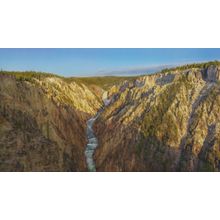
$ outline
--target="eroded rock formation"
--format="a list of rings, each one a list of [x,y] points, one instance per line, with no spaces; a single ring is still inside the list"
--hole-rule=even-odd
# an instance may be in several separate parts
[[[208,68],[192,68],[184,70],[175,70],[140,78],[139,83],[133,82],[134,85],[124,84],[119,88],[114,90],[114,95],[110,94],[112,101],[99,118],[95,126],[100,145],[96,152],[96,162],[97,170],[102,171],[218,171],[220,168],[219,162],[220,158],[220,85],[219,80],[220,68],[211,64]]]
[[[85,134],[86,128],[86,120],[99,109],[101,105],[97,98],[86,86],[74,83],[67,83],[63,80],[56,77],[47,77],[40,80],[36,79],[26,80],[19,80],[12,76],[2,75],[0,82],[0,171],[87,171],[84,156],[84,147],[86,144],[86,138]]]

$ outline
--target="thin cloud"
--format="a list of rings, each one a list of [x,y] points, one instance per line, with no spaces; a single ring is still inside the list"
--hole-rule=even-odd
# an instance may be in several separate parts
[[[174,63],[166,65],[166,64],[150,66],[136,67],[118,68],[119,69],[109,70],[100,70],[95,73],[93,73],[82,75],[83,76],[130,76],[141,75],[145,75],[153,73],[159,72],[164,69],[178,66],[183,65],[195,63],[199,63],[208,62],[212,60],[204,60],[202,61],[182,61],[178,63]]]

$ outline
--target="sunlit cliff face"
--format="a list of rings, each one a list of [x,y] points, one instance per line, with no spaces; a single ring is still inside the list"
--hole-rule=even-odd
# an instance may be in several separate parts
[[[89,88],[84,85],[80,85],[76,83],[68,83],[56,77],[52,77],[40,79],[24,80],[17,79],[11,76],[2,76],[0,82],[0,138],[0,170],[9,171],[82,171],[87,170],[84,154],[84,148],[86,144],[86,121],[100,108],[101,104],[96,96]]]
[[[219,170],[219,133],[220,95],[219,77],[220,72],[218,66],[211,65],[207,68],[191,68],[183,71],[179,70],[169,71],[165,73],[142,77],[135,81],[133,84],[125,83],[109,92],[109,97],[113,97],[111,103],[100,116],[95,125],[100,147],[98,148],[95,154],[97,170],[104,171],[176,171]]]

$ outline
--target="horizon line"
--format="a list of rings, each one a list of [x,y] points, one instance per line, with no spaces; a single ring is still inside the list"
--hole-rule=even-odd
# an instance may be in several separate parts
[[[167,69],[190,64],[195,64],[212,62],[216,61],[220,62],[220,60],[218,59],[213,59],[211,60],[191,61],[188,62],[184,61],[182,62],[165,64],[153,65],[134,67],[120,68],[109,71],[97,71],[99,72],[90,74],[88,73],[76,75],[75,74],[71,75],[65,75],[61,73],[42,71],[44,70],[8,70],[1,68],[0,67],[0,72],[4,71],[7,72],[18,72],[22,73],[23,72],[31,72],[56,75],[65,78],[69,78],[76,77],[74,78],[81,77],[85,78],[88,77],[130,77],[154,74],[159,73],[164,69]],[[138,72],[138,71],[144,71],[139,73]]]

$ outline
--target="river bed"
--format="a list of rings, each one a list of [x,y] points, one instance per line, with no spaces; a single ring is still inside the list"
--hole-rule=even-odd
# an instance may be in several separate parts
[[[98,112],[94,117],[90,118],[87,122],[87,142],[88,140],[86,147],[85,153],[87,166],[89,171],[91,171],[95,172],[96,170],[95,162],[94,161],[93,157],[95,150],[98,146],[98,141],[94,133],[93,128],[94,123],[99,116],[101,112]]]

